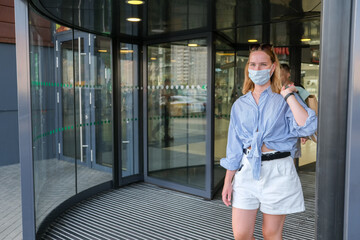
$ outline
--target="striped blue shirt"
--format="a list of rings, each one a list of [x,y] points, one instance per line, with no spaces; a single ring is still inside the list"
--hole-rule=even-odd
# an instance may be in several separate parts
[[[290,152],[293,158],[296,150],[296,144],[298,137],[303,137],[313,135],[317,128],[317,118],[314,111],[307,107],[296,93],[295,96],[299,102],[305,109],[309,115],[304,126],[299,126],[296,122],[289,106],[281,95],[273,92],[270,86],[261,93],[258,106],[250,91],[246,94],[240,97],[232,106],[230,120],[226,153],[226,158],[222,158],[220,162],[221,166],[229,170],[236,170],[240,167],[243,155],[243,149],[252,147],[247,157],[251,165],[254,179],[260,180],[261,164],[261,148],[264,143],[267,148],[282,152]]]

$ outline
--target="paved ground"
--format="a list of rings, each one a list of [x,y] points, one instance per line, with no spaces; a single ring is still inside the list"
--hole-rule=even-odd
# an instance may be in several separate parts
[[[66,161],[59,161],[56,159],[39,160],[34,167],[38,170],[35,176],[35,180],[37,184],[35,189],[36,209],[36,220],[38,224],[55,208],[64,201],[75,194],[75,173],[74,164]],[[15,165],[1,166],[0,170],[0,240],[7,239],[22,239],[21,199],[20,180],[20,164],[13,164]],[[78,165],[77,177],[78,183],[78,192],[112,179],[112,174],[88,168],[84,166]]]
[[[0,167],[0,230],[0,239],[22,239],[21,207],[20,175],[20,167],[18,163],[13,165],[3,166]]]

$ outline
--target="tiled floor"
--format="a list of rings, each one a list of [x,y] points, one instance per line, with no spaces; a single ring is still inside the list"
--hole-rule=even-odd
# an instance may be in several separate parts
[[[20,179],[20,164],[14,164],[12,165],[4,166],[0,166],[0,225],[0,239],[22,239],[22,233],[21,210],[21,202]]]
[[[35,188],[36,210],[36,220],[38,224],[55,208],[64,201],[75,194],[75,173],[74,164],[72,163],[55,159],[40,160],[34,165],[36,169],[35,180],[37,184]],[[0,166],[0,240],[22,239],[21,199],[20,178],[20,164],[14,164],[6,166]],[[78,185],[78,192],[112,179],[112,174],[88,168],[78,164],[77,175]]]

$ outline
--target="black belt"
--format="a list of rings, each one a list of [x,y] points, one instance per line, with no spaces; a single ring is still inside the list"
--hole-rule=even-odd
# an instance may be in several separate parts
[[[268,161],[278,159],[284,158],[289,156],[292,154],[289,152],[278,152],[277,150],[277,152],[265,154],[262,154],[261,159],[261,161]],[[247,149],[243,149],[243,153],[246,154],[247,154]]]

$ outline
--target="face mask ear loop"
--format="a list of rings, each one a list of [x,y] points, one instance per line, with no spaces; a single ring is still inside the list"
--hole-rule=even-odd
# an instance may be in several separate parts
[[[274,70],[271,74],[271,69],[270,71],[270,78],[271,78],[275,71],[275,68]],[[270,68],[270,70],[274,65],[274,63],[273,63]]]

